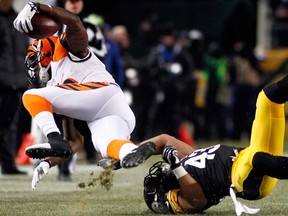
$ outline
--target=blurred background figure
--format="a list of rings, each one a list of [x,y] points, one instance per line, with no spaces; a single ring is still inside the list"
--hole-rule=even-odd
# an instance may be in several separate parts
[[[24,63],[24,59],[29,42],[28,37],[15,30],[12,24],[17,15],[17,14],[13,8],[13,0],[2,0],[0,6],[0,86],[0,152],[1,174],[27,174],[19,170],[16,165],[15,160],[16,155],[22,141],[22,136],[25,132],[29,132],[30,124],[31,120],[22,106],[21,99],[22,94],[28,87],[28,83],[25,72],[26,70]]]
[[[288,35],[288,1],[284,0],[270,0],[270,5],[272,9],[273,20],[272,21],[272,47],[275,48],[288,47],[288,43],[287,39]]]
[[[146,64],[140,59],[136,58],[133,52],[133,48],[131,45],[130,35],[127,29],[124,25],[116,25],[112,27],[109,35],[112,42],[116,44],[120,51],[120,56],[123,68],[124,74],[123,90],[127,98],[128,102],[136,117],[136,122],[135,129],[131,135],[132,141],[140,141],[144,139],[147,132],[146,122],[148,118],[148,111],[150,107],[151,88],[148,87],[151,83],[143,81],[145,80],[142,70],[142,64]],[[153,96],[153,89],[152,94]]]
[[[240,140],[245,135],[246,139],[250,137],[251,129],[254,116],[256,110],[255,103],[258,94],[263,84],[262,76],[262,72],[260,67],[260,63],[254,54],[252,47],[246,44],[242,41],[237,41],[234,46],[234,51],[230,57],[229,70],[231,80],[233,104],[232,107],[232,121],[233,129],[231,138],[234,140]]]
[[[228,64],[226,55],[225,54],[223,48],[220,43],[216,42],[211,42],[208,47],[207,56],[205,60],[204,74],[207,84],[207,89],[205,103],[205,125],[204,129],[205,133],[205,139],[209,140],[214,139],[223,140],[227,138],[227,111],[229,106],[231,102],[231,93],[229,85],[228,87],[229,81]]]
[[[129,68],[138,68],[138,62],[131,52],[131,44],[130,37],[129,33],[127,29],[124,25],[116,25],[111,28],[111,39],[117,44],[120,49],[120,52],[124,71]]]
[[[192,78],[191,74],[193,66],[188,54],[178,42],[178,36],[173,24],[169,23],[164,25],[159,36],[159,43],[150,52],[147,57],[146,67],[150,78],[150,82],[154,82],[157,91],[154,95],[154,104],[150,107],[151,117],[153,120],[149,126],[151,135],[156,133],[167,133],[172,135],[178,137],[179,127],[183,119],[183,107],[186,106],[186,102],[183,97],[184,91],[189,91],[187,88],[187,81]]]
[[[104,17],[101,16],[93,13],[87,16],[85,20],[87,19],[87,20],[95,25],[99,26],[104,36],[104,40],[107,51],[107,53],[105,57],[104,58],[104,63],[106,67],[107,71],[111,73],[117,83],[122,87],[123,87],[125,78],[123,64],[119,46],[111,39],[111,26],[107,23],[105,23]]]
[[[193,29],[186,32],[186,40],[184,43],[185,48],[190,56],[190,61],[193,62],[193,67],[190,79],[187,79],[187,89],[184,93],[184,99],[187,105],[184,112],[185,118],[193,127],[192,135],[195,140],[203,138],[204,134],[204,127],[205,119],[204,112],[206,104],[207,82],[204,76],[204,69],[205,65],[206,53],[205,39],[203,33],[197,29]]]
[[[90,48],[99,59],[103,62],[104,58],[107,53],[107,51],[104,40],[104,36],[99,26],[92,23],[87,19],[85,18],[83,13],[82,12],[85,6],[84,1],[82,0],[64,0],[64,8],[69,11],[73,13],[78,15],[81,19],[83,24],[87,31],[89,44],[88,44]]]

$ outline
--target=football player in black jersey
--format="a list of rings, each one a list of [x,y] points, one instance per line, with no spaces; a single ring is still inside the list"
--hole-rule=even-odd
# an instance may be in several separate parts
[[[270,194],[279,179],[288,179],[288,157],[284,157],[283,153],[285,122],[284,104],[288,99],[288,75],[281,80],[268,85],[259,93],[256,105],[256,114],[253,124],[251,138],[249,147],[243,149],[231,146],[217,145],[208,148],[195,150],[190,146],[175,138],[165,134],[157,136],[143,142],[144,143],[150,142],[155,143],[156,148],[155,154],[162,154],[162,158],[167,163],[159,162],[151,167],[149,173],[144,180],[144,194],[145,202],[152,211],[159,213],[197,213],[217,204],[226,196],[231,196],[234,203],[237,215],[241,215],[242,212],[253,214],[258,212],[260,209],[251,209],[237,201],[236,196],[248,200],[255,200],[260,199]],[[135,156],[132,152],[127,158]],[[133,160],[130,159],[131,167],[133,167]]]

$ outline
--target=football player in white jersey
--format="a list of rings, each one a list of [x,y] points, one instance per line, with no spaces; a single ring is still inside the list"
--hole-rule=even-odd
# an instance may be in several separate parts
[[[47,61],[51,61],[51,79],[47,82],[47,87],[30,89],[24,93],[22,100],[25,107],[29,112],[39,127],[48,139],[48,143],[36,144],[27,148],[25,153],[32,158],[44,158],[50,156],[64,158],[70,158],[73,152],[68,142],[62,137],[53,117],[53,112],[65,116],[75,119],[86,121],[91,132],[92,140],[94,147],[104,157],[108,157],[122,161],[122,167],[127,168],[139,165],[149,157],[155,149],[155,145],[151,143],[140,147],[141,151],[138,151],[140,148],[129,139],[135,125],[135,117],[127,102],[122,90],[114,80],[110,73],[106,71],[105,66],[88,48],[88,39],[86,31],[79,17],[76,15],[62,8],[33,2],[28,2],[14,21],[14,27],[21,32],[27,32],[33,29],[31,20],[35,13],[43,13],[48,15],[62,24],[67,26],[65,32],[56,41],[47,39],[40,40],[36,40],[33,45],[38,49],[32,54],[36,57],[31,69],[32,73],[34,69],[35,77],[39,76],[39,69],[34,65],[38,65],[41,69],[41,63]],[[130,157],[124,158],[132,152],[135,153],[139,152],[139,157]]]

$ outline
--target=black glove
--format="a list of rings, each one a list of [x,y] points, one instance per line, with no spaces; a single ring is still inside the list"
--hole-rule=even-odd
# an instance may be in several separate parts
[[[173,148],[174,147],[168,146],[164,148],[162,155],[163,160],[168,163],[170,164],[172,170],[173,170],[180,166],[180,161],[177,156],[178,152],[178,151]]]

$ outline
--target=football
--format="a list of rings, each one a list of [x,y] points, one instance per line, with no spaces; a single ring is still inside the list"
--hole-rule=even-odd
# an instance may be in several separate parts
[[[29,31],[28,33],[24,33],[28,36],[35,39],[39,39],[46,38],[53,35],[59,30],[61,26],[60,23],[55,20],[51,17],[47,15],[39,13],[36,13],[32,18],[31,22],[33,27],[33,31]]]

